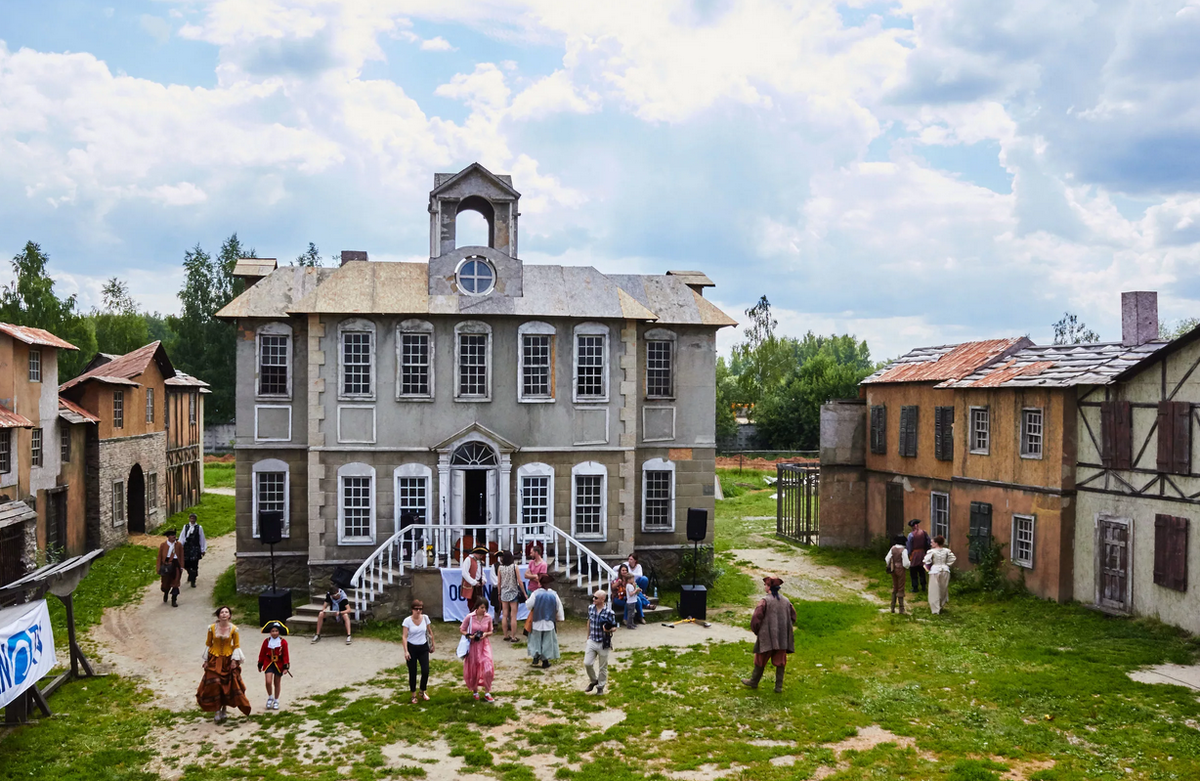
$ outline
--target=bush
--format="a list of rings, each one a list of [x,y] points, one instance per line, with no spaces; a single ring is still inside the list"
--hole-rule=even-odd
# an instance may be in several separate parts
[[[719,578],[725,574],[725,569],[721,562],[716,559],[713,547],[705,545],[693,550],[686,550],[680,558],[680,565],[676,571],[659,574],[662,588],[669,590],[677,590],[683,585],[690,585],[694,582],[711,589]]]
[[[992,539],[983,551],[974,569],[963,573],[951,581],[955,592],[960,594],[979,593],[1005,597],[1015,596],[1026,592],[1023,574],[1015,581],[1009,579],[1006,574],[1006,558],[1003,552],[1005,545]]]

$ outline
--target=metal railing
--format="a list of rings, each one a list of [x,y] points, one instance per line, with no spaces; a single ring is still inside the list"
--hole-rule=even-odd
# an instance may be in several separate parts
[[[355,619],[360,620],[362,615],[387,586],[395,583],[405,572],[406,568],[440,568],[454,566],[477,545],[483,545],[493,552],[509,550],[520,564],[527,563],[530,545],[541,545],[548,566],[572,580],[577,587],[587,587],[589,593],[601,585],[607,586],[617,572],[581,541],[551,524],[520,524],[499,525],[463,525],[411,524],[400,529],[374,551],[358,568],[351,579],[351,586],[355,591]]]
[[[807,544],[817,543],[819,538],[819,508],[818,503],[820,467],[794,464],[778,464],[777,469],[777,534]]]

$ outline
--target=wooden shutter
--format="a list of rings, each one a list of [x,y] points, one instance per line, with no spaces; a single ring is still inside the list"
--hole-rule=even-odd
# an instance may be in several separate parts
[[[917,454],[917,426],[919,407],[910,405],[901,407],[899,455],[914,458]]]
[[[882,405],[877,405],[871,407],[871,449],[873,453],[881,454],[886,452],[886,406]]]
[[[1153,582],[1158,585],[1182,592],[1187,592],[1187,537],[1188,519],[1158,513],[1155,517],[1155,538]]]
[[[992,508],[990,504],[977,502],[972,502],[970,506],[969,531],[968,561],[972,563],[978,563],[981,558],[982,552],[989,547],[991,539],[991,514]]]
[[[1102,457],[1104,466],[1111,469],[1128,470],[1132,465],[1131,403],[1127,401],[1112,401],[1101,403]]]
[[[939,460],[953,460],[953,432],[954,406],[940,406],[935,408],[935,458]]]
[[[1178,402],[1164,401],[1159,403],[1157,419],[1158,443],[1157,466],[1158,471],[1176,474],[1190,474],[1191,433],[1191,404],[1187,402]]]

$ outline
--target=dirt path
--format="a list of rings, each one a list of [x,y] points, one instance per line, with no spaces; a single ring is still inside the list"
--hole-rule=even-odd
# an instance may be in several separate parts
[[[820,601],[852,601],[860,599],[876,604],[882,604],[881,600],[867,589],[867,580],[848,573],[839,567],[818,564],[812,561],[805,550],[789,548],[783,551],[779,546],[759,548],[736,549],[729,552],[746,572],[757,579],[769,574],[779,577],[786,582],[781,591],[787,596],[803,600]]]

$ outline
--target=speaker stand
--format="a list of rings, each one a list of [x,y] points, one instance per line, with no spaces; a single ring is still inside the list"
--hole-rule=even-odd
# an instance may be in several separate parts
[[[273,551],[274,543],[270,543],[270,560],[272,580],[272,584],[271,589],[273,593],[277,592],[274,560],[273,555]]]

